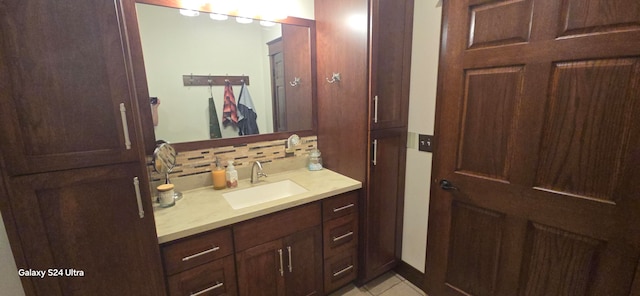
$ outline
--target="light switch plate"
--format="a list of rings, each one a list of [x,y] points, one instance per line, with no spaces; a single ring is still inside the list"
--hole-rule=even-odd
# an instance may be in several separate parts
[[[433,135],[425,135],[421,134],[419,135],[418,144],[418,150],[420,151],[429,152],[433,152]]]

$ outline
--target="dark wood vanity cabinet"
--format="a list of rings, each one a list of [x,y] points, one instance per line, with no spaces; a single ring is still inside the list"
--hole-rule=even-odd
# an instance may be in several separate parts
[[[358,273],[358,208],[358,191],[352,191],[322,201],[323,209],[323,240],[324,262],[324,284],[325,292],[329,293],[355,280]]]
[[[402,235],[404,185],[407,134],[404,128],[371,131],[371,137],[373,154],[370,167],[369,184],[369,195],[367,201],[367,219],[364,224],[364,229],[367,247],[364,253],[364,259],[367,265],[367,269],[363,271],[362,278],[372,279],[395,267],[400,259]]]
[[[2,38],[0,54],[0,142],[7,174],[14,175],[52,171],[135,161],[139,160],[137,149],[141,142],[134,127],[136,123],[135,91],[130,80],[130,59],[125,53],[127,41],[123,33],[123,25],[118,21],[123,17],[119,1],[88,1],[77,0],[60,2],[37,1],[4,1],[0,10],[0,34]]]
[[[328,168],[363,182],[364,186],[360,199],[360,253],[358,281],[364,283],[395,267],[401,257],[401,243],[407,124],[408,118],[409,86],[413,16],[413,0],[324,0],[315,2],[315,8],[318,48],[317,53],[318,75],[318,140],[325,164]],[[334,72],[341,74],[341,81],[329,84],[326,79]],[[353,15],[369,16],[361,19]],[[368,157],[356,157],[364,154]]]
[[[11,0],[0,3],[0,107],[0,141],[2,182],[0,186],[0,206],[18,269],[57,270],[83,276],[47,276],[43,279],[32,277],[21,277],[26,295],[165,295],[165,290],[143,151],[135,92],[121,1],[89,1],[73,0],[60,2],[40,0],[16,1]]]
[[[370,22],[371,26],[370,69],[370,129],[375,130],[379,129],[407,127],[408,121],[409,88],[412,44],[413,9],[413,0],[371,0],[370,5]]]
[[[21,257],[15,256],[18,269],[49,270],[63,270],[65,274],[69,271],[78,276],[51,276],[58,273],[49,274],[44,278],[22,277],[23,286],[27,295],[165,295],[153,215],[150,203],[143,204],[144,217],[140,217],[134,180],[143,173],[137,164],[116,165],[27,175],[9,178],[9,200],[19,241],[10,240],[12,244],[19,244]],[[139,186],[141,193],[149,197],[148,186]],[[11,225],[5,221],[9,234]],[[3,208],[3,218],[7,216]]]
[[[236,273],[231,229],[226,228],[194,236],[175,242],[168,243],[161,246],[165,273],[167,277],[169,296],[214,295],[237,295]]]
[[[320,204],[318,202],[283,211],[237,224],[233,227],[235,240],[239,295],[253,296],[258,295],[323,295],[322,259],[322,240]]]

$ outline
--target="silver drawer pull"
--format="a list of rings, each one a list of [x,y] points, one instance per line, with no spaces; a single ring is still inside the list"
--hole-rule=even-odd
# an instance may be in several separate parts
[[[354,205],[353,203],[350,204],[346,205],[342,207],[336,208],[333,209],[334,214],[335,213],[355,206]]]
[[[200,291],[195,293],[191,293],[190,296],[197,296],[208,292],[219,288],[223,287],[223,283],[217,283],[217,284],[213,286]]]
[[[144,218],[144,213],[142,201],[141,196],[140,188],[139,183],[139,179],[138,177],[134,177],[133,181],[136,194],[138,210],[139,212],[139,216],[141,219]]]
[[[378,98],[377,94],[374,98],[374,123],[377,123],[378,121]]]
[[[333,237],[333,242],[336,242],[343,239],[353,235],[353,231],[352,233],[351,231],[343,235],[337,237]]]
[[[203,255],[213,252],[217,251],[221,248],[216,246],[210,249],[203,251],[199,253],[182,258],[182,262],[187,261]]]
[[[349,271],[355,267],[352,265],[349,266],[333,274],[333,277],[336,277],[348,271]]]
[[[283,258],[283,251],[282,249],[278,249],[279,259],[280,267],[279,271],[281,276],[284,276]]]
[[[289,246],[287,246],[288,256],[289,261],[288,266],[289,271],[291,274],[292,270],[292,248]]]
[[[120,103],[119,108],[120,106],[121,117],[123,128],[123,129],[125,144],[126,149],[129,150],[131,149],[131,144],[126,114],[126,108],[124,104],[125,103]]]

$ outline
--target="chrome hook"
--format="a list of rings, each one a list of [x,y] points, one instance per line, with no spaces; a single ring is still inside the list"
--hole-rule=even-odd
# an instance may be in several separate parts
[[[293,87],[297,87],[296,86],[300,85],[301,82],[300,77],[294,77],[294,81],[288,83]]]
[[[332,83],[339,82],[341,80],[340,73],[333,73],[332,77],[331,79],[327,78],[326,77],[327,82]]]

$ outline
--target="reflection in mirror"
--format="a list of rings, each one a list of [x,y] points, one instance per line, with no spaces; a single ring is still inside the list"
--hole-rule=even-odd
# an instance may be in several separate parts
[[[313,86],[310,31],[309,27],[287,24],[278,24],[263,27],[258,20],[250,24],[238,24],[233,17],[223,21],[213,20],[205,12],[196,17],[187,17],[180,14],[178,9],[137,3],[136,7],[150,97],[158,97],[158,104],[151,110],[157,110],[156,139],[164,139],[172,143],[177,143],[236,137],[241,133],[236,118],[241,119],[246,111],[241,105],[247,106],[257,115],[255,119],[256,130],[247,134],[302,131],[313,129]],[[229,76],[249,76],[249,85],[230,85],[196,86],[183,84],[183,75]],[[234,99],[224,100],[227,95],[232,91]]]

